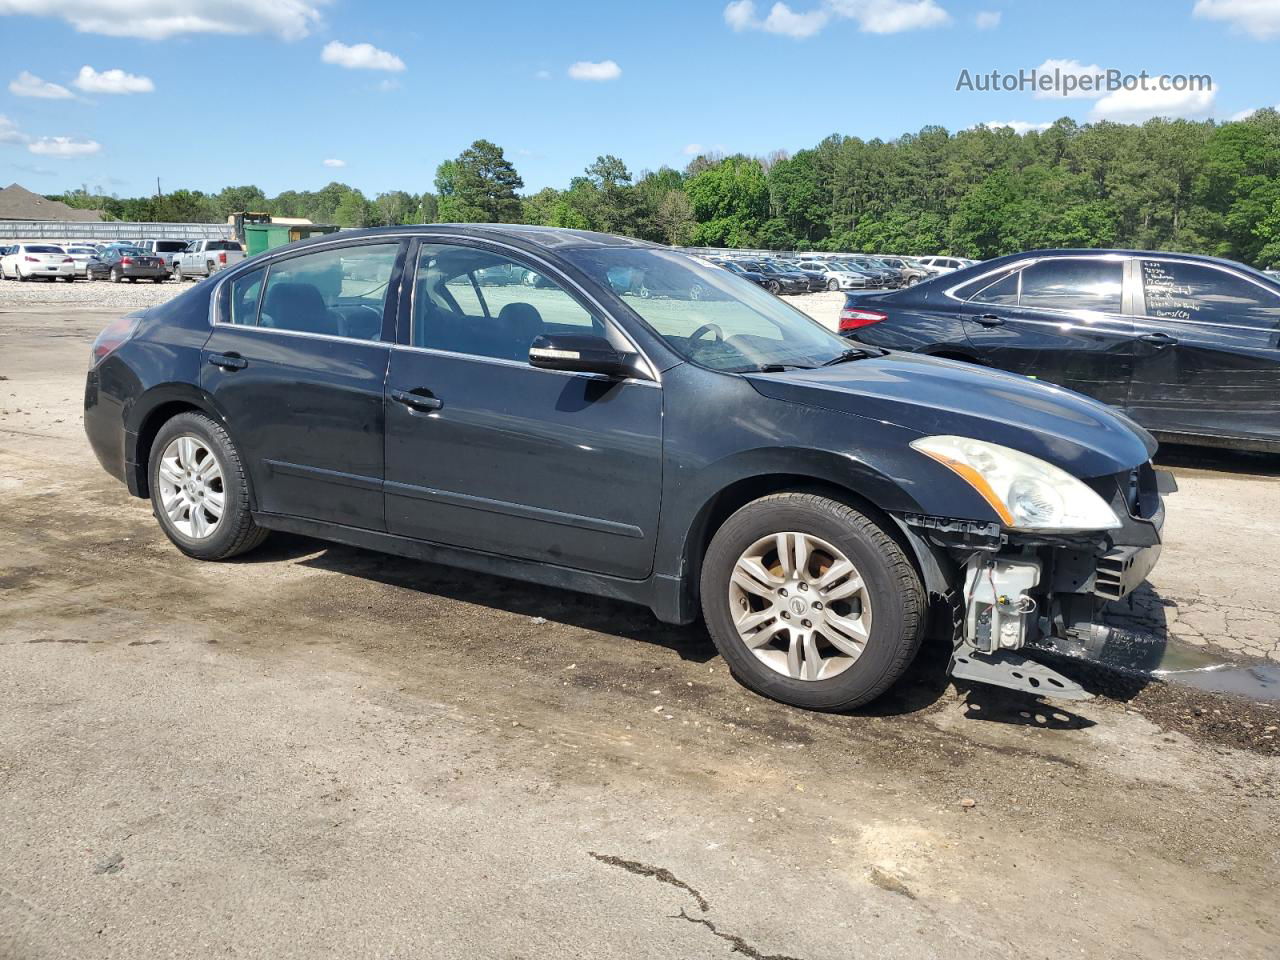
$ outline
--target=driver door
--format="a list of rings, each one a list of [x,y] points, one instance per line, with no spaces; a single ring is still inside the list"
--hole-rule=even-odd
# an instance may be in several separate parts
[[[651,573],[659,511],[662,463],[662,389],[655,381],[536,369],[528,364],[529,344],[540,334],[563,332],[596,333],[621,340],[621,335],[566,279],[511,252],[479,245],[420,243],[407,271],[400,341],[392,351],[386,384],[385,509],[388,532],[428,541],[631,579],[642,579]]]

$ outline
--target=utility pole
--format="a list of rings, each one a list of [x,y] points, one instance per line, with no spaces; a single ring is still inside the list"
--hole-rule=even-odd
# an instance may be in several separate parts
[[[159,175],[156,179],[157,186],[156,195],[158,200],[162,196],[161,185]]]

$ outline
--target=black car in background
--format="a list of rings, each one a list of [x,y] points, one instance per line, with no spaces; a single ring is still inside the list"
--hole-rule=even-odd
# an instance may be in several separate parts
[[[1016,652],[1057,635],[1064,649],[1092,634],[1099,600],[1127,595],[1155,563],[1164,514],[1150,436],[1101,403],[1029,380],[966,364],[854,345],[738,275],[668,248],[620,237],[539,227],[471,224],[350,231],[283,246],[231,266],[173,300],[110,323],[94,343],[85,392],[85,432],[103,468],[144,499],[176,549],[201,560],[221,560],[254,549],[275,529],[647,605],[663,621],[688,624],[701,616],[735,676],[761,694],[813,709],[848,709],[883,693],[912,661],[931,623],[956,640],[956,673],[1022,688],[1049,669]],[[519,269],[539,273],[547,286],[478,283]],[[669,295],[645,298],[618,287],[625,273]],[[942,597],[969,604],[963,623]]]
[[[787,261],[776,261],[782,269],[803,274],[808,280],[808,292],[815,292],[827,289],[827,276],[825,272],[820,270],[804,268],[795,262]]]
[[[788,294],[807,293],[810,289],[810,279],[806,274],[787,269],[772,260],[762,259],[760,260],[741,260],[737,262],[745,269],[762,274],[766,279],[766,289],[775,294]]]
[[[770,283],[769,278],[762,273],[748,269],[736,261],[730,260],[711,260],[715,265],[734,273],[768,290]]]
[[[981,363],[1070,388],[1117,407],[1159,437],[1205,445],[1280,450],[1280,282],[1239,263],[1204,256],[1125,250],[1045,250],[1011,255],[957,270],[899,292],[846,298],[840,321],[841,333],[863,343]]]
[[[87,261],[86,274],[90,280],[107,279],[116,284],[124,280],[134,281],[146,278],[156,283],[167,281],[169,274],[164,259],[158,255],[146,252],[140,248],[112,244],[99,250],[96,258]]]

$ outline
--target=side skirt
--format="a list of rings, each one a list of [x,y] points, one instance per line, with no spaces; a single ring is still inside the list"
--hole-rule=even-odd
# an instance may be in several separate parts
[[[544,563],[513,558],[328,522],[254,511],[254,522],[266,529],[296,534],[427,562],[440,564],[646,606],[660,619],[669,622],[689,622],[678,609],[668,609],[675,601],[675,592],[664,577],[653,577],[643,580],[629,580]]]

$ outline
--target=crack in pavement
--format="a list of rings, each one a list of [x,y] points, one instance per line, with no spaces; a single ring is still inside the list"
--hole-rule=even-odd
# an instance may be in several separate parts
[[[638,876],[649,877],[687,892],[695,899],[703,913],[710,909],[709,903],[701,893],[666,869],[652,866],[636,861],[626,860],[618,857],[589,851],[590,856],[600,862],[623,869]]]
[[[711,921],[703,917],[689,916],[682,907],[679,914],[673,915],[671,919],[683,919],[692,923],[704,926],[715,936],[728,942],[732,945],[731,953],[740,953],[754,960],[800,960],[794,956],[782,954],[764,954],[740,936],[719,930]]]

